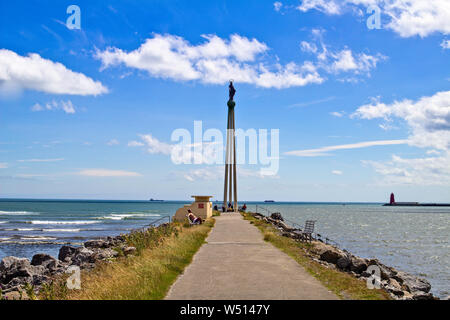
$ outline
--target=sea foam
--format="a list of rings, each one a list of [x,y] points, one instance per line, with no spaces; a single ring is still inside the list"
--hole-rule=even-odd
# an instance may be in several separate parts
[[[31,221],[26,222],[30,224],[45,225],[45,224],[52,225],[84,225],[100,223],[99,221],[46,221],[38,220],[35,220]]]
[[[0,211],[0,215],[5,216],[13,216],[30,215],[36,215],[40,214],[36,212],[20,211]]]
[[[161,215],[157,214],[135,213],[128,213],[126,214],[111,214],[107,216],[99,217],[96,219],[105,220],[122,220],[135,218],[154,217],[158,217]]]
[[[80,229],[44,229],[41,231],[46,232],[79,232],[82,230]]]

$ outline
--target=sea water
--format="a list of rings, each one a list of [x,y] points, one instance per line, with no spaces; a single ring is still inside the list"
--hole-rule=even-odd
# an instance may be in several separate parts
[[[0,200],[0,259],[6,256],[11,256],[31,258],[35,253],[47,253],[57,257],[59,249],[64,244],[77,246],[88,240],[109,236],[114,236],[145,227],[154,222],[158,224],[168,222],[168,216],[173,216],[176,209],[182,206],[185,202],[166,202],[130,201],[105,201],[49,200]]]

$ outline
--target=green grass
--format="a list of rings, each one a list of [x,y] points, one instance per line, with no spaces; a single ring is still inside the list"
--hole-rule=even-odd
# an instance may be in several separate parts
[[[248,213],[243,213],[244,218],[257,227],[264,234],[264,240],[272,244],[276,247],[290,256],[295,260],[311,274],[330,290],[336,294],[339,298],[349,300],[390,300],[389,294],[383,290],[379,289],[368,289],[365,281],[360,280],[344,272],[326,267],[308,257],[306,253],[311,249],[312,245],[307,243],[302,243],[280,235],[278,230],[270,224],[255,218]]]
[[[139,246],[139,254],[133,257],[121,258],[111,263],[105,263],[101,264],[91,271],[82,273],[82,290],[53,290],[51,297],[56,299],[79,300],[159,300],[165,297],[170,287],[176,279],[191,262],[194,255],[202,245],[214,224],[215,220],[211,219],[199,226],[188,227],[179,223],[172,223],[164,229],[157,231],[150,231],[146,234],[132,234],[127,237],[129,243]],[[55,289],[63,286],[55,285]]]

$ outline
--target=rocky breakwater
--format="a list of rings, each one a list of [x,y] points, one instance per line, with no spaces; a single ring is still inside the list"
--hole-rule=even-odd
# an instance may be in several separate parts
[[[136,248],[128,246],[124,236],[117,236],[104,239],[87,241],[82,247],[66,246],[60,247],[58,258],[55,258],[47,254],[38,254],[34,255],[31,261],[25,258],[9,257],[4,257],[0,263],[0,298],[12,300],[23,299],[28,299],[27,291],[32,290],[37,294],[44,284],[49,283],[56,277],[65,273],[71,266],[76,266],[83,270],[88,270],[94,268],[96,264],[101,261],[106,262],[111,261],[120,255],[131,255],[136,252]]]
[[[372,284],[378,284],[383,289],[387,291],[394,300],[439,300],[430,293],[431,287],[430,283],[426,280],[385,265],[376,259],[367,259],[356,256],[347,251],[325,243],[321,241],[312,241],[311,246],[304,248],[305,254],[315,261],[329,268],[336,269],[349,274],[365,282],[372,281]],[[252,213],[253,217],[271,224],[277,228],[283,236],[298,240],[300,229],[293,228],[286,224],[280,213],[275,213],[270,218],[257,213]],[[378,283],[374,283],[375,279]]]

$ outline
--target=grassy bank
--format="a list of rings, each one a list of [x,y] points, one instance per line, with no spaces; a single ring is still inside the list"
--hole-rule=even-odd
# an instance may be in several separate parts
[[[214,224],[214,220],[210,219],[203,225],[191,227],[177,223],[172,223],[169,231],[158,233],[153,232],[146,235],[133,234],[129,239],[138,249],[138,255],[131,257],[122,257],[111,263],[101,264],[92,271],[82,273],[81,282],[82,290],[64,290],[52,293],[55,299],[81,300],[126,300],[130,299],[143,300],[154,300],[163,299],[177,277],[192,260],[194,255],[202,245]],[[58,288],[62,286],[54,285]]]
[[[387,292],[380,290],[372,290],[368,289],[365,282],[355,278],[347,273],[338,270],[327,268],[308,257],[306,253],[312,246],[307,243],[302,243],[280,235],[278,230],[272,225],[264,222],[255,218],[248,213],[244,213],[244,218],[249,221],[254,225],[263,233],[265,241],[269,242],[293,258],[312,275],[330,290],[342,299],[361,300],[389,300],[390,298]]]

